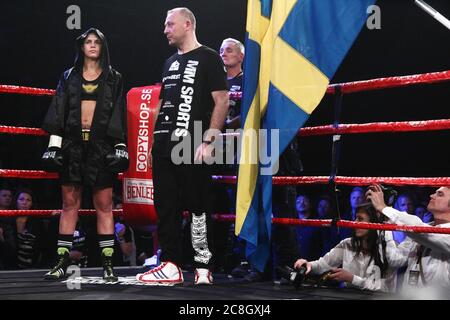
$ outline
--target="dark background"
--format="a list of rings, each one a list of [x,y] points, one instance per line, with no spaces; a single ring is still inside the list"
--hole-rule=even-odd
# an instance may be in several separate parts
[[[153,84],[159,81],[163,61],[175,51],[167,45],[163,30],[166,11],[177,6],[187,6],[195,13],[197,20],[197,36],[201,43],[217,49],[224,38],[233,37],[243,41],[245,33],[246,0],[195,0],[185,1],[163,0],[144,1],[140,0],[124,1],[114,0],[92,1],[28,0],[8,1],[0,0],[0,83],[54,89],[62,71],[70,67],[74,58],[74,38],[90,27],[96,27],[103,31],[109,42],[112,65],[124,75],[126,88]],[[381,30],[363,30],[331,82],[343,82],[390,76],[450,70],[450,31],[416,6],[413,0],[386,0],[377,2],[381,9]],[[450,176],[449,131],[436,131],[427,133],[371,134],[344,136],[338,174],[352,176]],[[382,121],[424,120],[449,118],[450,82],[440,84],[360,93],[344,96],[341,123],[360,123]],[[49,138],[24,136],[0,135],[0,167],[15,169],[40,169],[39,160]],[[6,94],[0,94],[0,125],[40,127],[51,97],[34,97]],[[331,136],[301,138],[300,143],[305,175],[326,175],[330,174]],[[329,124],[333,122],[333,97],[327,96],[311,116],[306,126]],[[77,4],[81,9],[81,30],[67,30],[67,6]],[[450,19],[450,0],[427,0],[429,4]],[[43,194],[53,182],[32,182]],[[40,195],[44,202],[56,198],[51,193]]]

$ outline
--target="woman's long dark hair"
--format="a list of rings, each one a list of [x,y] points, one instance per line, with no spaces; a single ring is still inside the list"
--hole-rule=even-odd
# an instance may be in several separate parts
[[[22,193],[28,194],[31,197],[32,201],[32,205],[30,209],[32,210],[37,208],[36,199],[32,190],[28,188],[24,187],[26,188],[19,188],[16,192],[13,199],[13,205],[14,209],[18,209],[17,204],[18,199]],[[38,222],[40,223],[41,219],[40,218],[32,217],[28,217],[26,221],[26,229],[31,232],[36,232],[37,228]]]
[[[13,202],[12,204],[15,209],[17,209],[17,203],[19,196],[23,193],[30,195],[30,196],[32,200],[32,204],[31,209],[35,209],[37,207],[36,204],[36,200],[34,194],[32,190],[28,188],[19,188],[16,192],[13,198]]]
[[[370,258],[369,264],[373,259],[375,264],[379,267],[382,278],[383,277],[388,268],[388,264],[386,256],[386,243],[384,233],[384,231],[373,230],[369,230],[367,241],[367,247]],[[382,222],[378,216],[374,207],[370,205],[368,206],[366,205],[357,207],[357,211],[363,211],[369,215],[369,222],[376,223]],[[357,254],[363,251],[363,247],[362,240],[356,237],[354,230],[353,235],[351,240],[352,248]]]

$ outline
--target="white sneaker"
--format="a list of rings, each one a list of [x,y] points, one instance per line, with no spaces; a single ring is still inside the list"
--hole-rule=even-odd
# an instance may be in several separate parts
[[[204,285],[209,285],[213,284],[213,279],[212,274],[209,269],[203,268],[196,268],[195,271],[194,275],[195,275],[194,281],[195,285],[201,285],[206,284]]]
[[[148,284],[161,285],[171,285],[180,284],[184,281],[182,272],[180,268],[175,264],[171,262],[161,262],[160,265],[142,274],[137,274],[136,277],[137,280]]]

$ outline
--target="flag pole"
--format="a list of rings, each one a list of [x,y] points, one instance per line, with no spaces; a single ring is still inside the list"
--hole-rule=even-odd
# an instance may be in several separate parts
[[[432,7],[428,4],[422,0],[415,0],[415,4],[419,6],[419,7],[430,15],[438,21],[449,29],[450,29],[450,20],[449,20]]]

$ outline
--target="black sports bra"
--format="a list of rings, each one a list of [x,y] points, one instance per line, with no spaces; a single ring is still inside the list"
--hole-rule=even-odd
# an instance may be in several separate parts
[[[100,76],[96,79],[91,81],[87,80],[82,77],[81,96],[81,100],[90,100],[97,101],[99,88],[99,82]]]

